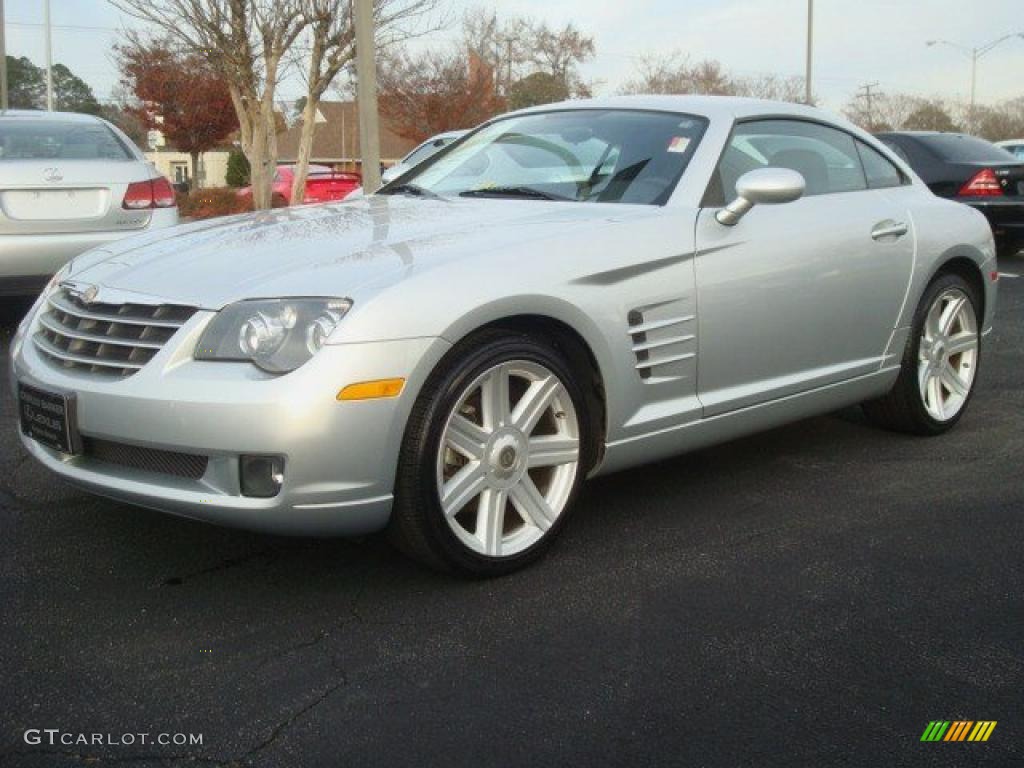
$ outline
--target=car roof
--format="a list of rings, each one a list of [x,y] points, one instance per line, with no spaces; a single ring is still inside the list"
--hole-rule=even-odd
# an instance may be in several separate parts
[[[761,116],[789,116],[813,119],[824,119],[830,122],[846,124],[845,119],[819,108],[796,103],[741,97],[690,95],[627,95],[568,101],[528,108],[515,113],[520,114],[558,110],[612,109],[629,109],[686,113],[714,119],[744,119]]]
[[[102,122],[102,119],[97,116],[79,113],[36,110],[10,109],[6,110],[0,110],[0,118],[9,119],[52,119],[67,122],[79,122],[83,123],[94,122]]]

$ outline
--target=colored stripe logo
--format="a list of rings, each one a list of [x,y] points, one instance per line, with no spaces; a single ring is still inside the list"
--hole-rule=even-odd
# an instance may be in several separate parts
[[[988,741],[998,721],[930,721],[919,741],[926,742],[936,742],[940,741],[957,742],[969,741],[974,742],[981,742]]]

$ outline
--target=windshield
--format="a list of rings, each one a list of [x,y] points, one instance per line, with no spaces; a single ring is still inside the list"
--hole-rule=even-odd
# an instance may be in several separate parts
[[[457,146],[403,178],[403,183],[393,188],[396,193],[408,188],[443,196],[514,197],[576,201],[658,205],[665,203],[686,167],[707,125],[705,118],[678,114],[617,110],[574,110],[524,115],[502,119],[480,129]],[[388,186],[381,193],[392,193]]]
[[[20,119],[0,120],[0,161],[26,159],[66,159],[131,160],[133,156],[116,135],[103,124],[40,119]]]

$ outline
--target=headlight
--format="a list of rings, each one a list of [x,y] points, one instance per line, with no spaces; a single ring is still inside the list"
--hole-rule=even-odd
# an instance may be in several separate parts
[[[323,298],[299,298],[295,299],[251,300],[236,303],[222,309],[207,327],[196,348],[195,360],[248,361],[269,372],[282,373],[293,371],[309,360],[323,345],[353,304],[349,299]]]

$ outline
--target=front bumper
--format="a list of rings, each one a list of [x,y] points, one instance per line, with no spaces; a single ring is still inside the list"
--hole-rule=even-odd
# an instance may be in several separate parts
[[[199,311],[143,369],[129,378],[115,381],[57,367],[38,352],[32,342],[36,319],[30,316],[12,344],[11,387],[15,392],[18,380],[46,390],[76,393],[78,426],[82,436],[145,448],[209,456],[203,477],[194,479],[129,468],[83,455],[68,457],[21,436],[27,449],[42,464],[71,482],[97,494],[141,506],[214,523],[288,535],[350,535],[378,530],[386,524],[391,508],[393,484],[405,423],[424,380],[450,346],[437,338],[418,338],[376,343],[327,346],[303,367],[288,375],[273,378],[247,363],[198,362],[191,358],[197,339],[214,314]],[[243,454],[285,456],[285,481],[275,498],[252,498],[241,495],[238,457]],[[338,402],[335,396],[347,383],[397,377],[407,379],[401,396],[390,399]]]

